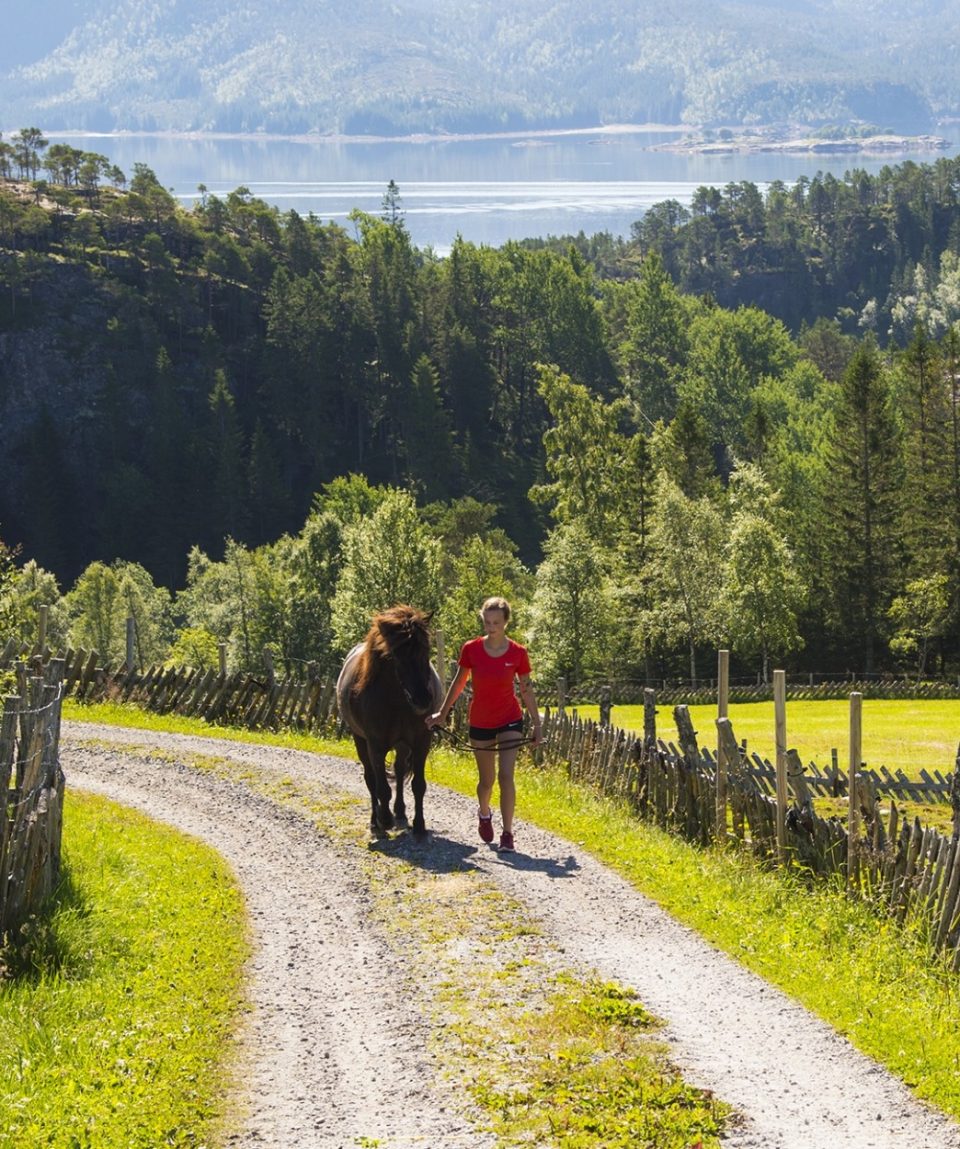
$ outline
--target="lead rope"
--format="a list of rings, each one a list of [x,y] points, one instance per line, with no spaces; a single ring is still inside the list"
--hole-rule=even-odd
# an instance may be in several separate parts
[[[455,732],[444,727],[434,726],[433,733],[437,734],[438,738],[447,742],[455,749],[473,751],[474,748],[469,741],[465,740]],[[535,740],[530,737],[524,737],[510,743],[508,748],[520,747],[532,744]],[[546,745],[546,740],[541,739],[540,744],[541,748]]]

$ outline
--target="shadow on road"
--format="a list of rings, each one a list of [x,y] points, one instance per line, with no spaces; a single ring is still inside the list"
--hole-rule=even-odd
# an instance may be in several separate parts
[[[476,846],[430,832],[420,838],[408,830],[397,834],[376,838],[369,843],[368,850],[387,856],[394,856],[430,872],[441,873],[459,872],[478,869],[478,856],[482,851],[492,856],[492,860],[520,871],[541,872],[552,878],[567,878],[579,873],[580,866],[576,858],[570,855],[563,859],[552,857],[538,857],[519,851],[501,853],[493,846]]]

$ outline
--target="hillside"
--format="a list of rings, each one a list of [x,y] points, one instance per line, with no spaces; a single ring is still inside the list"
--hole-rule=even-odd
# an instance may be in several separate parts
[[[897,131],[920,132],[960,114],[960,79],[954,62],[960,33],[960,0],[860,3],[855,0],[682,0],[668,7],[645,0],[629,5],[603,0],[585,6],[570,0],[486,0],[466,6],[439,0],[398,0],[387,7],[368,0],[250,0],[239,6],[224,0],[39,0],[7,13],[0,51],[0,94],[8,130],[39,123],[47,130],[182,130],[347,133],[449,132],[623,122],[736,124],[796,120],[812,123],[864,121]]]

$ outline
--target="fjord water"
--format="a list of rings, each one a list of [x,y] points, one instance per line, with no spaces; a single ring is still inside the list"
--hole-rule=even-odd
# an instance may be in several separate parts
[[[347,215],[355,208],[379,215],[386,186],[392,178],[398,185],[407,226],[415,245],[446,253],[458,233],[472,242],[498,246],[508,239],[605,232],[624,237],[649,206],[673,198],[687,205],[697,188],[747,180],[763,188],[776,179],[789,183],[827,171],[839,178],[855,167],[873,173],[906,160],[930,164],[940,155],[955,155],[957,150],[876,156],[853,154],[690,154],[656,150],[679,135],[657,130],[619,134],[607,132],[516,138],[370,142],[298,141],[272,137],[235,139],[133,135],[48,137],[103,154],[130,176],[136,162],[146,163],[186,206],[199,199],[198,185],[221,197],[240,187],[279,208],[352,227]]]

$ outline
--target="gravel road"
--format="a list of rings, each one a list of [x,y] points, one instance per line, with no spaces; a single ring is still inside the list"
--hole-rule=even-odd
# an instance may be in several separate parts
[[[366,795],[357,763],[304,752],[203,738],[65,722],[60,756],[69,787],[102,794],[209,842],[234,869],[247,901],[253,938],[250,1019],[240,1039],[243,1091],[235,1100],[236,1130],[226,1140],[230,1149],[336,1149],[374,1143],[383,1148],[493,1149],[493,1137],[478,1130],[466,1093],[438,1064],[431,1040],[442,1020],[391,981],[397,951],[375,910],[365,845],[332,835],[243,780],[245,772],[286,785],[319,786],[329,795]],[[732,1104],[743,1119],[723,1142],[733,1149],[889,1149],[910,1145],[933,1149],[960,1149],[960,1127],[916,1101],[904,1085],[787,997],[718,952],[572,843],[519,822],[515,855],[500,855],[475,839],[474,802],[430,784],[425,807],[429,833],[418,862],[439,875],[475,870],[480,880],[520,903],[571,971],[598,975],[634,989],[648,1008],[665,1021],[664,1040],[687,1080]],[[228,779],[190,763],[213,756],[227,765]]]

